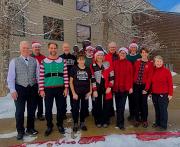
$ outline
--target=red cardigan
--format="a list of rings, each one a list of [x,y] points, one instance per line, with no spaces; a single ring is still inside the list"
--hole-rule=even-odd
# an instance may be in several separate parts
[[[164,66],[160,68],[154,68],[153,74],[150,82],[148,83],[147,88],[150,88],[151,85],[151,89],[152,93],[157,94],[164,94],[166,93],[171,96],[173,95],[173,84],[171,72],[166,68]]]
[[[145,65],[143,76],[142,83],[146,85],[151,78],[152,77],[153,69],[153,62],[152,61],[148,61]],[[142,60],[140,59],[139,59],[135,62],[133,72],[134,76],[133,74],[134,79],[134,83],[137,81],[139,70]]]
[[[114,71],[115,77],[113,90],[115,91],[113,92],[118,92],[118,91],[122,92],[129,91],[133,86],[133,68],[131,62],[126,59],[122,60],[118,60],[114,61]]]

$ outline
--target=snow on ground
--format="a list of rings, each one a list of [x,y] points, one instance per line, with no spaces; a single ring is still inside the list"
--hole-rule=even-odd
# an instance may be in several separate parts
[[[68,142],[62,140],[62,139],[58,141],[50,141],[45,143],[37,144],[32,144],[26,146],[28,147],[45,147],[49,146],[54,147],[61,147],[59,146],[68,147],[111,147],[109,146],[116,147],[163,147],[180,147],[180,138],[175,138],[161,139],[154,141],[142,141],[137,139],[136,136],[137,135],[108,135],[110,136],[105,136],[105,141],[99,141],[88,144],[79,144],[76,138],[74,141]]]
[[[174,76],[178,74],[174,72],[171,72],[172,76]]]

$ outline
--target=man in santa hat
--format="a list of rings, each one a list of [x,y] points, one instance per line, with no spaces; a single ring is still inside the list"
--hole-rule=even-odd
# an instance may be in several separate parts
[[[35,58],[35,60],[36,58],[39,64],[40,64],[43,59],[45,59],[45,56],[41,54],[40,50],[41,52],[41,47],[42,45],[38,42],[32,42],[32,52],[31,56]],[[37,118],[41,121],[45,120],[44,116],[43,115],[43,99],[38,93],[37,96],[37,101],[38,99],[37,107],[38,111],[37,114]]]

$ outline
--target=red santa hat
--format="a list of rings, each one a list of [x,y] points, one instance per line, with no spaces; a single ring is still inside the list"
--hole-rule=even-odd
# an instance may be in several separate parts
[[[99,51],[99,50],[95,52],[94,56],[95,58],[99,55],[104,55],[104,52],[103,51]]]
[[[129,48],[137,48],[138,50],[138,45],[135,43],[131,43],[129,46]]]
[[[87,46],[85,50],[91,50],[96,51],[94,50],[96,49],[91,46]]]
[[[119,52],[124,51],[127,55],[128,53],[128,49],[124,47],[122,47],[117,51]]]
[[[42,46],[40,42],[32,42],[32,48],[35,47],[41,47]]]

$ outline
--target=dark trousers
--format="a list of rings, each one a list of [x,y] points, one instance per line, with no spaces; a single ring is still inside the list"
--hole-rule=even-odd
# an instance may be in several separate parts
[[[93,112],[95,123],[96,124],[109,124],[109,113],[111,105],[111,100],[105,100],[105,93],[99,90],[98,93],[98,97],[94,98],[93,103]]]
[[[147,121],[148,113],[148,106],[147,102],[148,94],[142,94],[143,89],[144,91],[145,85],[142,84],[142,85],[135,84],[134,87],[134,92],[135,108],[135,117],[136,121],[140,121],[142,120],[143,122]]]
[[[132,93],[133,94],[128,94],[129,110],[130,117],[134,118],[135,116],[135,105],[134,94]]]
[[[162,127],[166,129],[167,128],[168,116],[168,112],[167,110],[169,101],[168,96],[168,94],[152,94],[152,98],[155,110],[155,120],[156,118],[155,122],[157,125]]]
[[[72,105],[72,114],[74,123],[78,123],[79,117],[79,110],[80,112],[80,122],[85,122],[86,115],[87,103],[88,100],[85,99],[85,94],[78,94],[78,100],[74,100],[73,98]]]
[[[56,103],[57,113],[56,117],[57,121],[57,126],[62,126],[63,124],[64,111],[66,98],[63,95],[64,88],[60,87],[56,88],[45,88],[45,115],[47,122],[47,127],[52,128],[53,126],[52,119],[53,121],[52,111],[54,99],[55,99]]]
[[[115,95],[116,108],[116,112],[117,116],[116,114],[117,120],[117,126],[124,126],[124,115],[125,107],[127,96],[128,95],[127,92],[116,92]]]
[[[115,114],[113,102],[113,99],[112,99],[110,100],[109,101],[110,108],[109,113],[109,117],[113,117]]]
[[[16,122],[16,128],[18,133],[23,133],[25,129],[24,128],[24,115],[26,103],[27,103],[27,129],[34,129],[34,125],[35,113],[37,105],[37,99],[36,101],[37,93],[37,85],[25,87],[15,84],[15,88],[17,92],[18,96],[17,100],[13,101],[15,102],[16,110],[15,114]]]
[[[41,117],[43,114],[43,99],[38,93],[37,95],[37,117]]]
[[[69,89],[69,93],[70,101],[71,111],[72,113],[72,105],[73,97],[71,89]],[[67,97],[64,105],[65,108],[64,109],[64,117],[66,115],[67,111]]]

